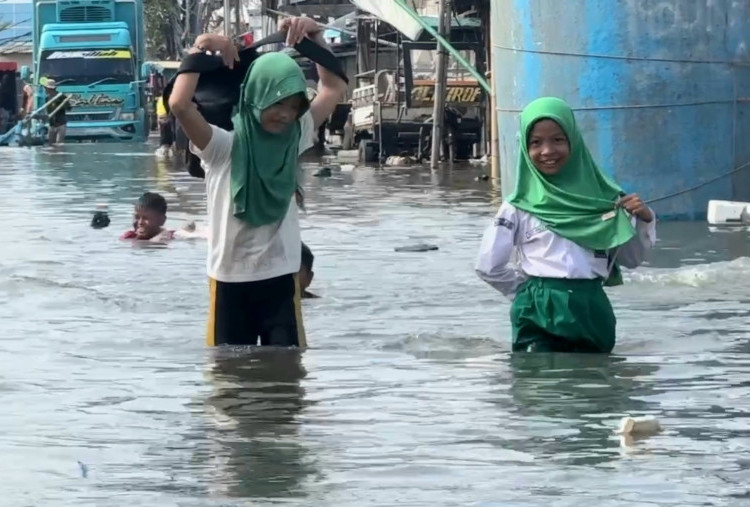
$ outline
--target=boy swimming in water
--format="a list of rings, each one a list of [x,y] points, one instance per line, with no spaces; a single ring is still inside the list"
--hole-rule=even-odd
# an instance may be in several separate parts
[[[166,221],[167,203],[163,196],[157,193],[145,192],[138,200],[135,205],[134,210],[133,229],[122,234],[121,239],[126,240],[157,241],[165,241],[173,239],[175,231],[168,230],[163,227]]]
[[[134,208],[134,214],[133,229],[121,234],[120,240],[133,240],[157,242],[165,242],[174,239],[188,239],[206,237],[199,231],[195,231],[195,227],[179,230],[169,230],[163,227],[166,221],[167,203],[163,196],[157,193],[146,192],[137,201]]]
[[[583,352],[610,352],[615,344],[615,314],[602,286],[622,284],[618,263],[629,268],[639,267],[655,240],[655,215],[636,194],[627,195],[600,170],[591,157],[576,124],[573,112],[565,102],[556,98],[541,98],[528,105],[521,114],[521,140],[515,192],[502,204],[492,224],[484,234],[476,265],[478,276],[513,301],[511,309],[512,351]],[[520,269],[509,263],[514,249],[519,253]]]
[[[178,74],[168,104],[191,142],[191,151],[202,159],[205,170],[209,228],[207,268],[210,285],[210,311],[207,344],[306,346],[301,317],[300,290],[297,276],[301,263],[301,237],[295,196],[298,156],[313,145],[316,130],[332,112],[346,90],[346,83],[339,77],[318,64],[319,91],[312,103],[307,100],[305,77],[296,62],[284,53],[264,53],[252,63],[243,81],[238,113],[234,118],[234,131],[230,132],[208,123],[193,102],[199,74],[187,72]],[[279,29],[287,32],[287,45],[294,45],[306,37],[325,47],[321,29],[311,18],[289,18],[280,22]],[[216,34],[203,34],[197,38],[191,53],[208,52],[221,55],[226,65],[232,67],[238,58],[237,49],[230,39]]]

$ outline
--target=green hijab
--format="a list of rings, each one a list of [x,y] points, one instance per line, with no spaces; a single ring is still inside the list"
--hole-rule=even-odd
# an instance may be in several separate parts
[[[532,101],[521,113],[521,134],[516,186],[515,190],[507,200],[516,207],[535,216],[557,234],[591,250],[606,250],[615,248],[629,241],[636,234],[628,215],[622,208],[615,209],[615,203],[623,193],[622,189],[605,175],[594,161],[583,140],[570,107],[562,99],[547,97]],[[543,174],[535,167],[528,154],[528,139],[534,125],[542,119],[551,119],[561,126],[569,141],[570,153],[568,160],[557,174],[549,176]]]
[[[256,227],[280,221],[288,210],[296,186],[299,143],[301,134],[300,123],[296,121],[282,134],[269,133],[261,126],[261,114],[264,109],[295,94],[302,94],[306,102],[300,113],[300,117],[309,107],[306,96],[306,83],[303,73],[295,61],[286,54],[273,52],[261,55],[251,65],[242,84],[238,113],[233,117],[234,137],[231,158],[231,189],[234,205],[234,216]]]

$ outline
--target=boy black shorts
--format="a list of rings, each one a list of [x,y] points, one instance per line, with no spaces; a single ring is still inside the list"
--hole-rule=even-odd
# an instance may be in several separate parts
[[[210,279],[210,302],[207,335],[207,345],[266,345],[286,347],[306,347],[304,328],[302,321],[299,286],[295,274],[290,274],[262,281],[229,283]]]

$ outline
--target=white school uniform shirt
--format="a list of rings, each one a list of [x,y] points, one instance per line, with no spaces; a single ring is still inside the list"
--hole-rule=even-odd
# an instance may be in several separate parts
[[[301,242],[299,221],[295,199],[292,194],[286,215],[278,222],[258,227],[254,227],[234,216],[234,205],[231,190],[231,154],[233,142],[233,133],[212,125],[212,136],[204,150],[199,150],[191,144],[189,149],[203,161],[207,196],[208,236],[207,272],[209,277],[222,282],[249,282],[269,279],[299,271],[301,259]],[[313,146],[315,132],[312,114],[308,111],[299,119],[301,134],[299,145],[299,155]]]
[[[532,215],[504,201],[493,222],[484,233],[477,260],[475,270],[480,278],[512,300],[520,286],[530,277],[581,279],[608,278],[609,272],[608,251],[597,252],[583,247],[549,230],[546,225]],[[644,261],[646,253],[656,243],[655,217],[649,224],[633,217],[633,223],[637,234],[628,242],[617,249],[616,260],[620,265],[633,269]],[[517,262],[510,262],[513,252],[517,253]]]

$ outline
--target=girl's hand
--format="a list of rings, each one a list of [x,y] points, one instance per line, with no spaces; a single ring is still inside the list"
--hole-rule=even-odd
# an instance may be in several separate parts
[[[631,194],[623,197],[617,202],[616,206],[624,208],[629,213],[636,216],[644,222],[649,223],[653,220],[654,216],[652,211],[643,202],[637,194]]]
[[[193,46],[204,51],[208,51],[214,54],[219,54],[222,58],[225,65],[231,69],[233,68],[235,62],[239,61],[239,57],[237,47],[231,39],[222,35],[209,33],[199,35],[196,40]]]
[[[304,17],[292,17],[288,18],[285,18],[279,21],[278,26],[279,31],[287,31],[286,46],[293,46],[302,41],[307,36],[321,31],[321,29],[318,25],[312,18]]]

